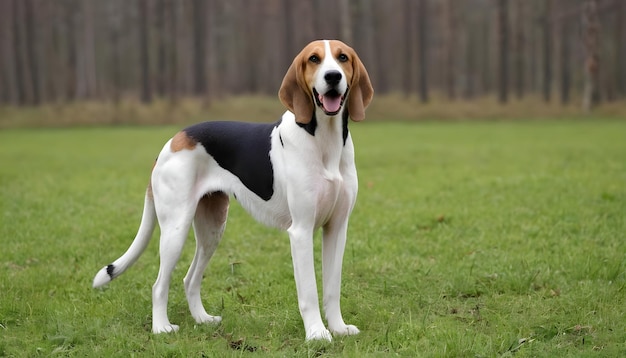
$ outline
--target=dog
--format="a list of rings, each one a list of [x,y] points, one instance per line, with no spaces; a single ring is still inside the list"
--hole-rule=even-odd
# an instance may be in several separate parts
[[[191,314],[197,323],[219,323],[222,317],[209,315],[201,302],[200,289],[203,273],[223,234],[231,195],[259,222],[287,231],[289,235],[299,309],[303,320],[307,340],[331,340],[333,335],[353,335],[359,333],[359,328],[345,323],[340,310],[340,292],[342,265],[349,217],[356,201],[358,186],[353,144],[348,128],[349,119],[358,122],[365,118],[365,109],[370,104],[374,92],[364,65],[352,48],[338,40],[318,40],[310,43],[296,56],[283,79],[279,92],[279,99],[288,109],[277,123],[206,122],[193,125],[179,132],[164,145],[154,165],[145,197],[142,219],[134,241],[123,255],[96,273],[92,287],[101,287],[126,271],[139,257],[148,245],[157,221],[160,226],[160,269],[152,291],[153,310],[152,333],[176,332],[180,327],[170,323],[167,312],[168,294],[172,272],[179,258],[192,223],[196,241],[196,252],[183,282]],[[314,266],[313,235],[318,228],[323,228],[322,270],[323,286],[323,303],[328,329],[324,325],[320,311]]]

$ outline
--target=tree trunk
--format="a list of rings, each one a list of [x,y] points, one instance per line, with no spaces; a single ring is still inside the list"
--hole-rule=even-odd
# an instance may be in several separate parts
[[[77,91],[76,87],[77,81],[76,77],[78,69],[77,68],[77,51],[76,36],[75,13],[75,4],[73,0],[66,0],[64,9],[65,31],[65,35],[67,43],[66,48],[66,71],[67,73],[65,89],[65,97],[67,101],[71,101],[75,99]]]
[[[498,84],[498,99],[500,103],[506,103],[508,99],[508,39],[509,35],[508,22],[508,0],[498,0],[498,30],[499,54],[498,67],[499,71]]]
[[[543,24],[543,64],[544,68],[543,75],[543,97],[546,102],[549,102],[551,97],[552,75],[552,58],[551,54],[552,48],[552,0],[545,0],[545,4]]]
[[[403,81],[403,88],[405,97],[409,97],[413,91],[413,84],[414,62],[413,55],[414,57],[413,49],[414,37],[413,24],[416,22],[414,17],[415,13],[412,8],[413,0],[404,0],[404,33],[405,45],[404,43],[405,57],[403,63],[405,63]]]
[[[42,94],[41,99],[43,103],[57,100],[62,92],[63,70],[61,62],[62,45],[62,38],[59,32],[60,25],[59,16],[60,8],[56,2],[40,2],[38,6],[39,20],[40,25],[38,34],[41,55],[40,62],[40,68],[41,88]]]
[[[6,1],[1,1],[0,4],[0,104],[8,104],[12,103],[12,94],[14,91],[11,76],[14,71],[12,67],[12,60],[8,55],[12,52],[9,48],[10,44],[11,28],[11,11],[12,2]]]
[[[477,46],[476,41],[475,24],[469,22],[469,26],[466,29],[466,34],[464,47],[465,51],[465,64],[466,82],[463,94],[464,98],[469,100],[475,97],[476,87],[476,52],[477,54],[476,48]]]
[[[516,20],[515,25],[515,55],[514,69],[515,87],[516,97],[519,99],[523,98],[524,94],[524,63],[526,44],[524,33],[525,26],[524,25],[525,6],[524,8],[525,0],[516,0],[515,15]]]
[[[36,33],[37,29],[35,25],[37,23],[33,0],[24,0],[25,10],[26,40],[27,60],[27,65],[30,73],[31,101],[30,103],[35,106],[41,104],[41,94],[40,79],[38,63],[39,54],[38,53],[38,41]]]
[[[419,89],[420,99],[422,103],[427,103],[429,99],[428,86],[428,41],[428,26],[427,19],[429,18],[428,9],[428,0],[418,0],[417,17],[418,15],[418,38],[419,60]]]
[[[22,50],[23,38],[24,35],[21,28],[21,0],[13,0],[13,42],[14,64],[16,80],[17,98],[17,103],[20,105],[25,105],[27,101],[26,88],[24,70],[24,58]]]
[[[493,31],[491,28],[494,21],[482,21],[480,25],[480,49],[479,53],[482,57],[479,62],[481,65],[480,71],[481,75],[481,94],[490,94],[493,89],[493,69],[492,42],[491,36]]]
[[[206,94],[207,87],[206,68],[206,23],[207,13],[206,0],[194,0],[193,3],[193,49],[194,53],[193,57],[194,79],[194,85],[193,90],[195,95],[202,96]]]
[[[14,6],[13,2],[7,1],[0,1],[0,56],[1,54],[0,66],[2,66],[2,71],[0,75],[2,79],[0,86],[2,86],[2,102],[8,104],[16,104],[17,100],[16,96],[17,92],[15,84],[14,50],[13,38],[14,20],[12,7]]]
[[[339,0],[340,26],[341,40],[347,44],[352,45],[353,41],[352,24],[352,15],[350,5],[350,0]],[[317,17],[321,16],[319,13]]]
[[[626,1],[621,0],[617,2],[616,11],[616,32],[614,35],[615,43],[615,47],[617,75],[617,88],[618,96],[622,98],[626,98],[626,23]]]
[[[597,9],[597,5],[595,0],[586,0],[583,11],[583,26],[585,54],[585,85],[583,95],[583,108],[586,112],[590,112],[594,106],[598,104],[599,100],[598,81],[599,67],[600,63],[599,56],[599,40],[598,35],[599,29]]]
[[[456,76],[455,55],[455,49],[457,45],[456,36],[456,31],[453,0],[445,0],[442,5],[443,9],[442,17],[443,25],[444,44],[443,51],[443,73],[445,90],[447,97],[451,100],[455,98],[455,80]]]
[[[30,84],[32,96],[30,104],[37,106],[41,103],[41,90],[39,76],[39,67],[36,61],[39,57],[37,49],[37,29],[34,24],[37,23],[33,1],[34,0],[26,0],[24,2],[26,33],[26,54],[28,68],[30,75]]]
[[[171,0],[169,4],[169,21],[170,31],[169,38],[171,44],[169,54],[169,72],[168,76],[169,86],[168,84],[170,103],[175,106],[178,102],[179,93],[178,95],[178,54],[178,50],[177,46],[178,42],[178,22],[177,20],[179,11],[178,8],[178,1]]]
[[[356,16],[358,20],[356,30],[355,32],[360,34],[356,48],[358,49],[359,54],[367,67],[370,77],[376,85],[378,90],[382,87],[378,75],[378,64],[377,62],[378,58],[374,48],[375,44],[373,14],[373,8],[372,0],[360,0],[356,3],[358,9]]]
[[[139,41],[138,45],[140,50],[139,63],[141,75],[141,101],[144,103],[150,103],[152,99],[151,83],[150,78],[150,68],[149,45],[149,36],[148,19],[149,15],[148,4],[148,0],[139,0],[138,4],[139,8]]]
[[[109,9],[109,24],[110,28],[109,35],[109,41],[111,49],[109,64],[110,64],[110,71],[112,83],[111,84],[111,93],[113,101],[116,106],[120,101],[122,88],[121,59],[120,38],[122,33],[121,24],[122,23],[121,19],[123,12],[120,7],[120,3],[116,1],[108,1]]]
[[[78,49],[77,56],[77,62],[78,74],[76,77],[77,82],[76,87],[77,97],[84,98],[92,98],[96,93],[97,86],[96,81],[95,45],[94,24],[94,17],[93,0],[82,0],[82,13],[83,27],[81,30],[82,40]]]
[[[159,97],[165,97],[167,90],[166,91],[167,82],[166,78],[167,76],[167,46],[168,42],[167,39],[168,35],[165,23],[165,18],[167,13],[167,9],[165,4],[165,0],[158,0],[156,4],[156,28],[158,33],[157,36],[157,65],[156,88]]]
[[[313,2],[318,0],[299,0],[297,1],[293,1],[292,9],[294,13],[298,26],[297,31],[294,31],[295,37],[295,46],[298,52],[307,44],[315,38],[315,25],[312,17],[314,9]],[[253,17],[257,17],[259,15],[253,15]],[[263,6],[259,6],[259,8],[263,8]]]
[[[568,36],[570,32],[570,20],[567,18],[560,18],[560,43],[561,49],[560,53],[561,87],[560,94],[561,92],[561,103],[565,105],[569,103],[570,99],[570,85],[571,81],[570,74],[570,56],[571,58],[570,49],[569,38]]]
[[[283,30],[284,37],[283,41],[284,41],[286,49],[286,53],[289,55],[285,59],[285,70],[289,67],[298,50],[294,47],[294,32],[293,5],[293,0],[284,0],[283,6],[284,12],[283,19],[284,17],[284,32]]]

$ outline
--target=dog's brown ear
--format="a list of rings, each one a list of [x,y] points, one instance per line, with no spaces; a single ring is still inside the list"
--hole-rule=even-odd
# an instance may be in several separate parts
[[[294,60],[283,79],[278,95],[280,100],[295,116],[296,122],[306,124],[310,122],[313,116],[314,106],[311,95],[304,78],[303,69],[303,62],[300,53]]]
[[[370,81],[369,76],[365,67],[357,55],[353,52],[353,74],[350,86],[350,89],[348,97],[348,109],[351,119],[358,122],[364,120],[365,116],[365,110],[370,103],[373,97],[374,91]]]

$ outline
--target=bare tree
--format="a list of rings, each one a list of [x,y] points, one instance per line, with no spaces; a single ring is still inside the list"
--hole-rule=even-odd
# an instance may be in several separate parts
[[[111,87],[112,98],[114,103],[118,104],[121,99],[122,82],[121,65],[121,48],[120,39],[122,31],[122,11],[120,7],[120,2],[115,0],[111,0],[108,2],[109,10],[109,38],[111,50],[109,61],[111,77],[112,82]]]
[[[465,55],[464,63],[465,69],[465,84],[463,92],[463,97],[466,99],[471,99],[475,96],[476,90],[476,82],[477,62],[478,46],[476,33],[477,34],[475,21],[471,18],[466,18],[466,24],[467,28],[465,29],[464,44],[463,46]]]
[[[443,80],[446,94],[449,99],[455,99],[455,91],[456,65],[455,61],[456,55],[455,50],[457,46],[456,22],[454,11],[453,0],[445,0],[442,4],[442,10],[443,34],[444,38],[443,43]]]
[[[17,101],[18,104],[22,105],[26,104],[27,100],[24,70],[24,56],[22,51],[23,45],[23,39],[24,35],[20,25],[22,16],[21,7],[21,0],[13,0],[13,16],[12,20],[13,28],[13,42],[14,64],[16,79]]]
[[[65,71],[63,61],[63,38],[61,33],[62,23],[60,19],[62,8],[53,2],[39,2],[37,7],[38,17],[37,36],[39,39],[39,50],[41,55],[39,59],[40,74],[41,80],[41,99],[42,103],[50,101],[57,101],[63,92],[64,88]]]
[[[524,80],[525,70],[524,63],[526,46],[525,29],[524,23],[525,15],[525,5],[527,5],[527,1],[523,0],[515,0],[515,32],[514,71],[515,91],[517,99],[521,99],[524,95]]]
[[[293,28],[296,51],[298,51],[311,41],[315,39],[314,32],[314,18],[313,13],[314,9],[313,2],[317,0],[300,0],[298,1],[293,1],[292,9],[294,12],[293,14],[297,20],[297,26]]]
[[[404,0],[404,34],[405,40],[404,49],[405,53],[404,64],[404,71],[403,88],[406,97],[410,96],[413,91],[414,55],[414,24],[416,23],[415,12],[412,5],[414,1],[410,0]]]
[[[482,95],[491,93],[493,86],[493,50],[492,39],[493,35],[492,25],[495,21],[481,21],[480,25],[480,33],[479,40],[480,52],[482,56],[480,60],[480,73],[481,91]]]
[[[15,27],[14,23],[13,8],[13,2],[9,1],[0,1],[0,75],[3,79],[0,83],[2,94],[2,102],[9,104],[16,104],[17,100],[16,96],[17,92],[15,84],[15,62],[14,49],[15,47],[13,43],[14,37],[13,31]]]
[[[168,85],[170,101],[173,105],[178,102],[178,57],[177,53],[178,21],[177,21],[179,10],[178,1],[170,1],[168,10],[169,16],[168,18],[169,22],[169,37],[171,44],[168,58],[169,62]]]
[[[599,29],[597,8],[597,4],[595,0],[586,0],[583,11],[584,43],[586,56],[585,61],[585,85],[583,95],[583,107],[585,111],[589,112],[599,101],[598,81],[599,65]]]
[[[77,50],[77,58],[76,95],[80,98],[90,98],[95,96],[97,87],[97,76],[96,72],[95,51],[94,16],[94,0],[83,0],[81,9],[82,13],[82,28],[79,32],[81,36],[81,41]]]
[[[194,95],[208,98],[246,93],[274,94],[294,56],[309,41],[320,38],[339,38],[355,48],[365,63],[378,93],[382,94],[399,91],[408,97],[417,92],[421,101],[428,102],[431,91],[440,91],[448,98],[494,95],[504,103],[512,95],[521,98],[528,93],[538,94],[549,102],[553,89],[563,105],[577,95],[586,94],[591,107],[599,99],[616,100],[626,96],[626,0],[301,0],[131,0],[56,0],[0,0],[0,102],[27,105],[57,100],[94,99],[103,94],[116,104],[128,95],[149,102],[153,95],[166,96],[175,104],[181,96]],[[581,55],[585,58],[585,66],[574,65]],[[578,35],[584,40],[577,44]]]
[[[560,64],[561,80],[560,82],[561,104],[568,104],[570,99],[570,83],[571,85],[570,66],[571,56],[569,36],[570,32],[570,19],[566,17],[560,19],[559,23],[560,31]]]
[[[74,0],[66,0],[64,6],[65,37],[67,42],[66,45],[66,69],[67,73],[65,91],[65,98],[69,101],[75,99],[77,93],[76,88],[77,82],[76,77],[78,69],[77,68],[77,49],[75,5]]]
[[[350,0],[339,0],[339,11],[341,20],[340,23],[340,29],[341,39],[348,44],[352,44],[353,40],[352,25],[352,14],[350,6]]]
[[[39,105],[41,101],[41,94],[39,68],[37,61],[39,57],[37,45],[38,40],[37,40],[35,23],[37,22],[35,18],[36,14],[34,8],[33,0],[24,0],[25,13],[26,39],[27,61],[27,65],[29,69],[30,76],[31,98],[31,104],[35,105]]]
[[[544,16],[543,21],[543,81],[542,83],[543,97],[546,102],[550,101],[551,96],[552,76],[552,23],[553,19],[552,12],[552,0],[545,0]]]
[[[355,46],[368,69],[368,72],[373,81],[378,84],[378,89],[380,90],[381,81],[378,81],[378,59],[377,54],[374,48],[375,42],[373,8],[372,0],[358,0],[356,3],[356,16],[357,20],[355,26],[355,33],[359,33],[359,37],[355,41]]]
[[[499,52],[498,61],[498,98],[500,103],[506,103],[508,99],[508,55],[509,51],[508,47],[509,33],[508,10],[508,0],[498,0],[497,6],[498,42],[499,47],[498,48]]]
[[[617,1],[616,11],[615,9],[616,19],[615,18],[616,25],[614,38],[617,72],[616,70],[617,89],[618,95],[623,98],[626,97],[626,23],[626,1]]]
[[[418,37],[419,71],[419,92],[421,101],[424,103],[428,102],[429,98],[428,77],[428,69],[429,65],[428,60],[428,24],[427,20],[429,17],[429,13],[428,0],[418,0],[418,6],[417,10],[418,20]]]
[[[193,34],[194,44],[193,48],[194,54],[193,58],[194,74],[194,94],[199,96],[205,94],[207,89],[206,66],[206,34],[207,30],[206,26],[207,12],[206,0],[193,0]]]
[[[167,83],[166,76],[167,78],[167,55],[168,33],[166,27],[165,20],[167,12],[167,8],[164,0],[158,0],[156,4],[156,19],[157,41],[157,47],[156,66],[157,70],[156,81],[156,87],[158,95],[161,97],[165,96]]]
[[[148,22],[149,15],[148,0],[139,0],[138,4],[139,16],[139,40],[138,47],[140,51],[139,63],[141,74],[141,101],[144,103],[150,103],[152,99],[151,81],[150,79],[149,32]]]

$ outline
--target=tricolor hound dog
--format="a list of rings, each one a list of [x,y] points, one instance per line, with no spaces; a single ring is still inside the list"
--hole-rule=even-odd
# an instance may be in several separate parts
[[[262,223],[285,230],[289,233],[299,308],[308,340],[331,340],[331,332],[338,335],[353,335],[359,332],[356,326],[345,324],[340,311],[340,289],[342,265],[349,217],[355,203],[358,188],[353,143],[348,128],[348,118],[362,122],[367,107],[373,96],[373,90],[366,70],[354,50],[340,41],[324,40],[311,42],[295,58],[284,78],[279,91],[279,99],[289,109],[276,124],[257,124],[234,122],[204,122],[184,129],[167,142],[157,158],[146,193],[142,220],[134,241],[122,256],[98,272],[93,281],[93,287],[103,286],[120,275],[136,261],[148,245],[157,220],[161,228],[159,273],[152,290],[153,310],[152,332],[157,333],[177,331],[179,327],[169,322],[167,311],[168,294],[172,272],[179,258],[192,222],[196,240],[196,253],[183,283],[191,314],[198,323],[218,323],[222,317],[208,315],[201,301],[200,289],[203,273],[222,236],[225,227],[229,205],[229,195],[233,195],[250,214]],[[323,303],[329,329],[324,326],[320,312],[314,267],[313,232],[323,227]]]

